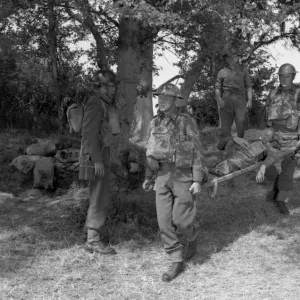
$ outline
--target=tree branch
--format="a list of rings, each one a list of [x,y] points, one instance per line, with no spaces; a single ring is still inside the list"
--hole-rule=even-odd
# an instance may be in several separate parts
[[[156,89],[153,91],[157,91],[160,87],[173,81],[180,78],[184,79],[186,77],[183,75],[177,75],[173,77],[162,84]]]
[[[114,19],[107,14],[104,9],[101,8],[99,4],[99,11],[94,10],[96,9],[91,9],[91,13],[92,12],[98,16],[104,16],[104,17],[118,28],[119,27],[119,23]]]
[[[65,3],[66,5],[66,10],[69,15],[83,25],[89,29],[92,34],[94,38],[96,43],[97,59],[97,64],[100,69],[109,69],[108,64],[104,42],[100,33],[92,17],[91,12],[91,8],[88,1],[84,0],[84,5],[80,6],[81,5],[76,2],[78,9],[82,15],[74,13],[68,6],[67,2]]]

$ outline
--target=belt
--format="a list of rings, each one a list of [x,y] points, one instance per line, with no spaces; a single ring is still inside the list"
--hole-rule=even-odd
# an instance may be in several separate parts
[[[239,90],[224,90],[224,94],[231,94],[244,95],[244,92]]]

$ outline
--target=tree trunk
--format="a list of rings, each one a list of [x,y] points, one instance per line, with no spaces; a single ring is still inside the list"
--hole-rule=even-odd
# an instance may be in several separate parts
[[[54,89],[54,92],[56,104],[58,114],[59,126],[60,132],[63,132],[63,127],[64,123],[63,118],[63,112],[61,109],[61,94],[59,84],[59,77],[57,53],[57,22],[55,12],[55,1],[53,0],[49,2],[49,27],[48,34],[49,50],[50,58],[52,69],[52,77]]]
[[[153,41],[147,41],[141,46],[140,65],[140,73],[139,92],[141,95],[137,97],[137,102],[135,106],[134,115],[135,119],[132,125],[132,136],[131,141],[138,144],[145,145],[147,138],[149,125],[153,116],[152,90],[153,76],[152,77],[153,59]]]
[[[187,74],[183,84],[182,85],[181,89],[181,93],[185,100],[187,102],[195,84],[199,78],[201,74],[203,68],[206,61],[206,57],[201,55],[200,54],[198,58],[191,67],[190,71]]]
[[[139,55],[140,51],[139,36],[139,26],[138,21],[128,17],[123,16],[120,21],[119,32],[119,43],[118,66],[118,77],[120,81],[118,88],[117,105],[120,111],[121,120],[121,129],[120,150],[125,150],[128,146],[130,135],[130,130],[132,122],[134,119],[134,109],[137,99],[137,88],[139,80]]]

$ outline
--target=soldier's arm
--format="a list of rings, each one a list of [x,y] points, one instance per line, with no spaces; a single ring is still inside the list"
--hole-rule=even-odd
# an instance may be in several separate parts
[[[200,141],[199,133],[196,122],[189,115],[187,118],[186,127],[186,131],[188,140],[193,142],[194,146],[194,156],[192,169],[193,177],[193,181],[196,182],[201,182],[204,174],[205,172],[202,164],[203,154],[204,151],[202,145]]]
[[[253,96],[252,84],[249,72],[246,69],[245,72],[244,82],[247,92],[247,96],[249,104],[250,103],[252,103],[252,94]]]
[[[89,155],[91,156],[91,160],[95,163],[96,162],[103,162],[103,141],[100,140],[99,137],[100,126],[103,112],[101,103],[97,97],[92,97],[86,102],[85,107],[83,120],[82,127],[82,139],[87,143],[87,147]]]
[[[220,100],[222,100],[221,89],[222,91],[223,81],[222,70],[220,70],[217,76],[217,77],[215,85],[215,97],[219,105]]]

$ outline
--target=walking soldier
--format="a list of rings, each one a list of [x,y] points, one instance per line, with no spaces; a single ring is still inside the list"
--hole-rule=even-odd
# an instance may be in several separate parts
[[[202,147],[199,138],[199,134],[196,123],[190,115],[179,112],[178,107],[183,99],[178,88],[172,84],[165,84],[157,90],[158,102],[160,114],[152,119],[150,126],[150,136],[148,141],[146,154],[148,163],[148,166],[143,187],[146,191],[152,190],[155,178],[156,204],[158,223],[165,249],[172,263],[168,271],[163,274],[162,281],[171,281],[181,273],[184,269],[183,245],[180,241],[180,237],[184,237],[189,241],[186,256],[187,260],[194,256],[197,250],[197,233],[194,224],[196,213],[196,198],[201,190],[201,184],[205,171],[201,163],[202,153]]]

